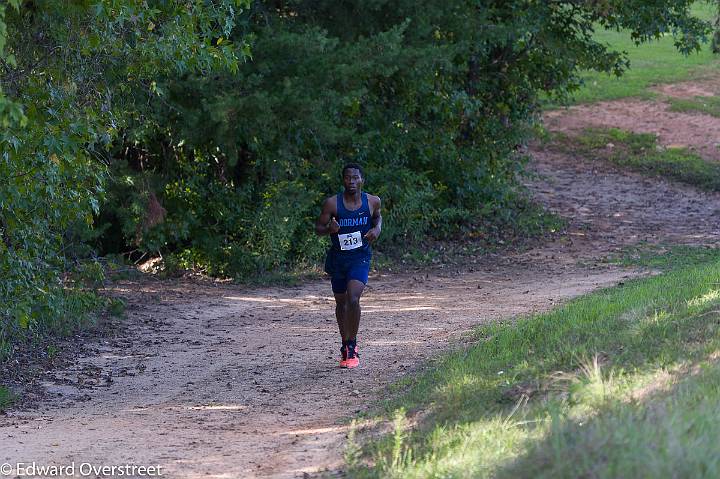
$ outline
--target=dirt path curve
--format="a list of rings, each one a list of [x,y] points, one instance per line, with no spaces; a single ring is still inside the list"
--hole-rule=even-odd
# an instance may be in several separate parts
[[[451,345],[461,344],[465,333],[478,324],[542,310],[596,288],[612,285],[635,272],[597,262],[598,258],[638,241],[697,243],[716,243],[720,214],[720,197],[561,155],[537,151],[532,167],[539,176],[528,184],[541,202],[572,219],[567,236],[520,254],[470,259],[461,271],[443,271],[374,277],[364,298],[360,340],[361,368],[351,371],[337,369],[337,335],[329,284],[315,281],[301,287],[255,289],[174,281],[116,284],[115,293],[128,299],[127,333],[90,345],[87,355],[70,368],[51,372],[45,384],[49,396],[35,408],[0,416],[0,462],[67,465],[71,463],[161,465],[164,478],[304,477],[325,470],[335,471],[341,462],[346,426],[343,420],[366,408],[385,386]]]

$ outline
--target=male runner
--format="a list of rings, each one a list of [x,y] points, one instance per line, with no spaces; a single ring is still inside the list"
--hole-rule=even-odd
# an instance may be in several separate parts
[[[342,171],[344,192],[328,198],[324,201],[321,214],[316,222],[316,234],[321,235],[330,235],[332,244],[328,251],[325,263],[325,271],[331,275],[331,283],[336,303],[335,313],[342,339],[340,367],[353,368],[358,367],[357,336],[361,312],[359,301],[364,288],[367,283],[371,257],[370,243],[377,239],[381,231],[382,219],[380,211],[381,202],[379,197],[362,192],[364,182],[362,169],[359,165],[352,163],[346,165]]]

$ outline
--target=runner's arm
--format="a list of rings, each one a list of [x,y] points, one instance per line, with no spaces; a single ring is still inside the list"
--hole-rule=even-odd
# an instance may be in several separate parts
[[[334,198],[332,197],[326,199],[323,204],[321,213],[316,222],[315,228],[316,234],[321,235],[319,236],[334,234],[339,230],[339,226],[335,219],[336,211],[336,206],[334,203]]]
[[[373,228],[366,233],[365,238],[371,242],[377,239],[381,233],[382,225],[381,205],[381,201],[379,197],[373,196],[371,198],[373,203],[373,211],[372,216]]]

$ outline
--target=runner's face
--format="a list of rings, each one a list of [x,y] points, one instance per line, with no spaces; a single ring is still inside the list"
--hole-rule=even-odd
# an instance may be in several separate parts
[[[346,192],[353,194],[361,190],[363,184],[363,180],[359,170],[354,168],[350,168],[345,170],[343,177],[344,188]]]

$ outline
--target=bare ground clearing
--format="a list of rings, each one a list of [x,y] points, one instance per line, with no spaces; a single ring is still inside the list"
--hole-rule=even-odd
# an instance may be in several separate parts
[[[527,184],[541,202],[571,220],[567,236],[522,253],[482,257],[458,270],[438,268],[421,272],[373,277],[364,298],[360,340],[361,368],[350,371],[337,368],[337,335],[329,283],[312,281],[300,287],[256,289],[182,281],[150,281],[116,284],[113,293],[127,299],[129,305],[123,333],[88,345],[86,354],[69,367],[51,371],[44,377],[45,396],[33,407],[0,416],[0,462],[32,462],[61,465],[70,463],[162,465],[165,478],[302,477],[326,470],[338,474],[348,418],[367,408],[388,384],[419,367],[429,358],[461,343],[474,325],[544,310],[568,299],[600,287],[609,286],[638,273],[600,262],[607,254],[642,241],[716,245],[720,213],[720,196],[614,169],[608,165],[537,150],[531,168],[539,175]],[[604,111],[618,112],[606,120],[638,131],[634,122],[621,123],[622,116],[646,104],[625,101],[580,108],[548,116],[551,129],[593,121]],[[683,119],[655,105],[655,122],[638,123],[638,127],[673,133]],[[696,141],[700,152],[707,136],[720,135],[720,120],[705,118],[693,128],[705,128],[705,133],[681,138],[686,143]]]
[[[660,95],[657,101],[633,99],[607,101],[573,106],[566,109],[555,110],[545,114],[545,125],[551,131],[557,131],[573,134],[590,127],[618,128],[639,133],[649,133],[656,134],[659,144],[665,146],[688,147],[707,159],[720,161],[720,119],[712,116],[694,112],[674,112],[669,110],[670,104],[662,100],[667,97],[686,98],[715,96],[720,93],[720,79],[707,79],[699,82],[687,82],[657,86],[655,90]]]

